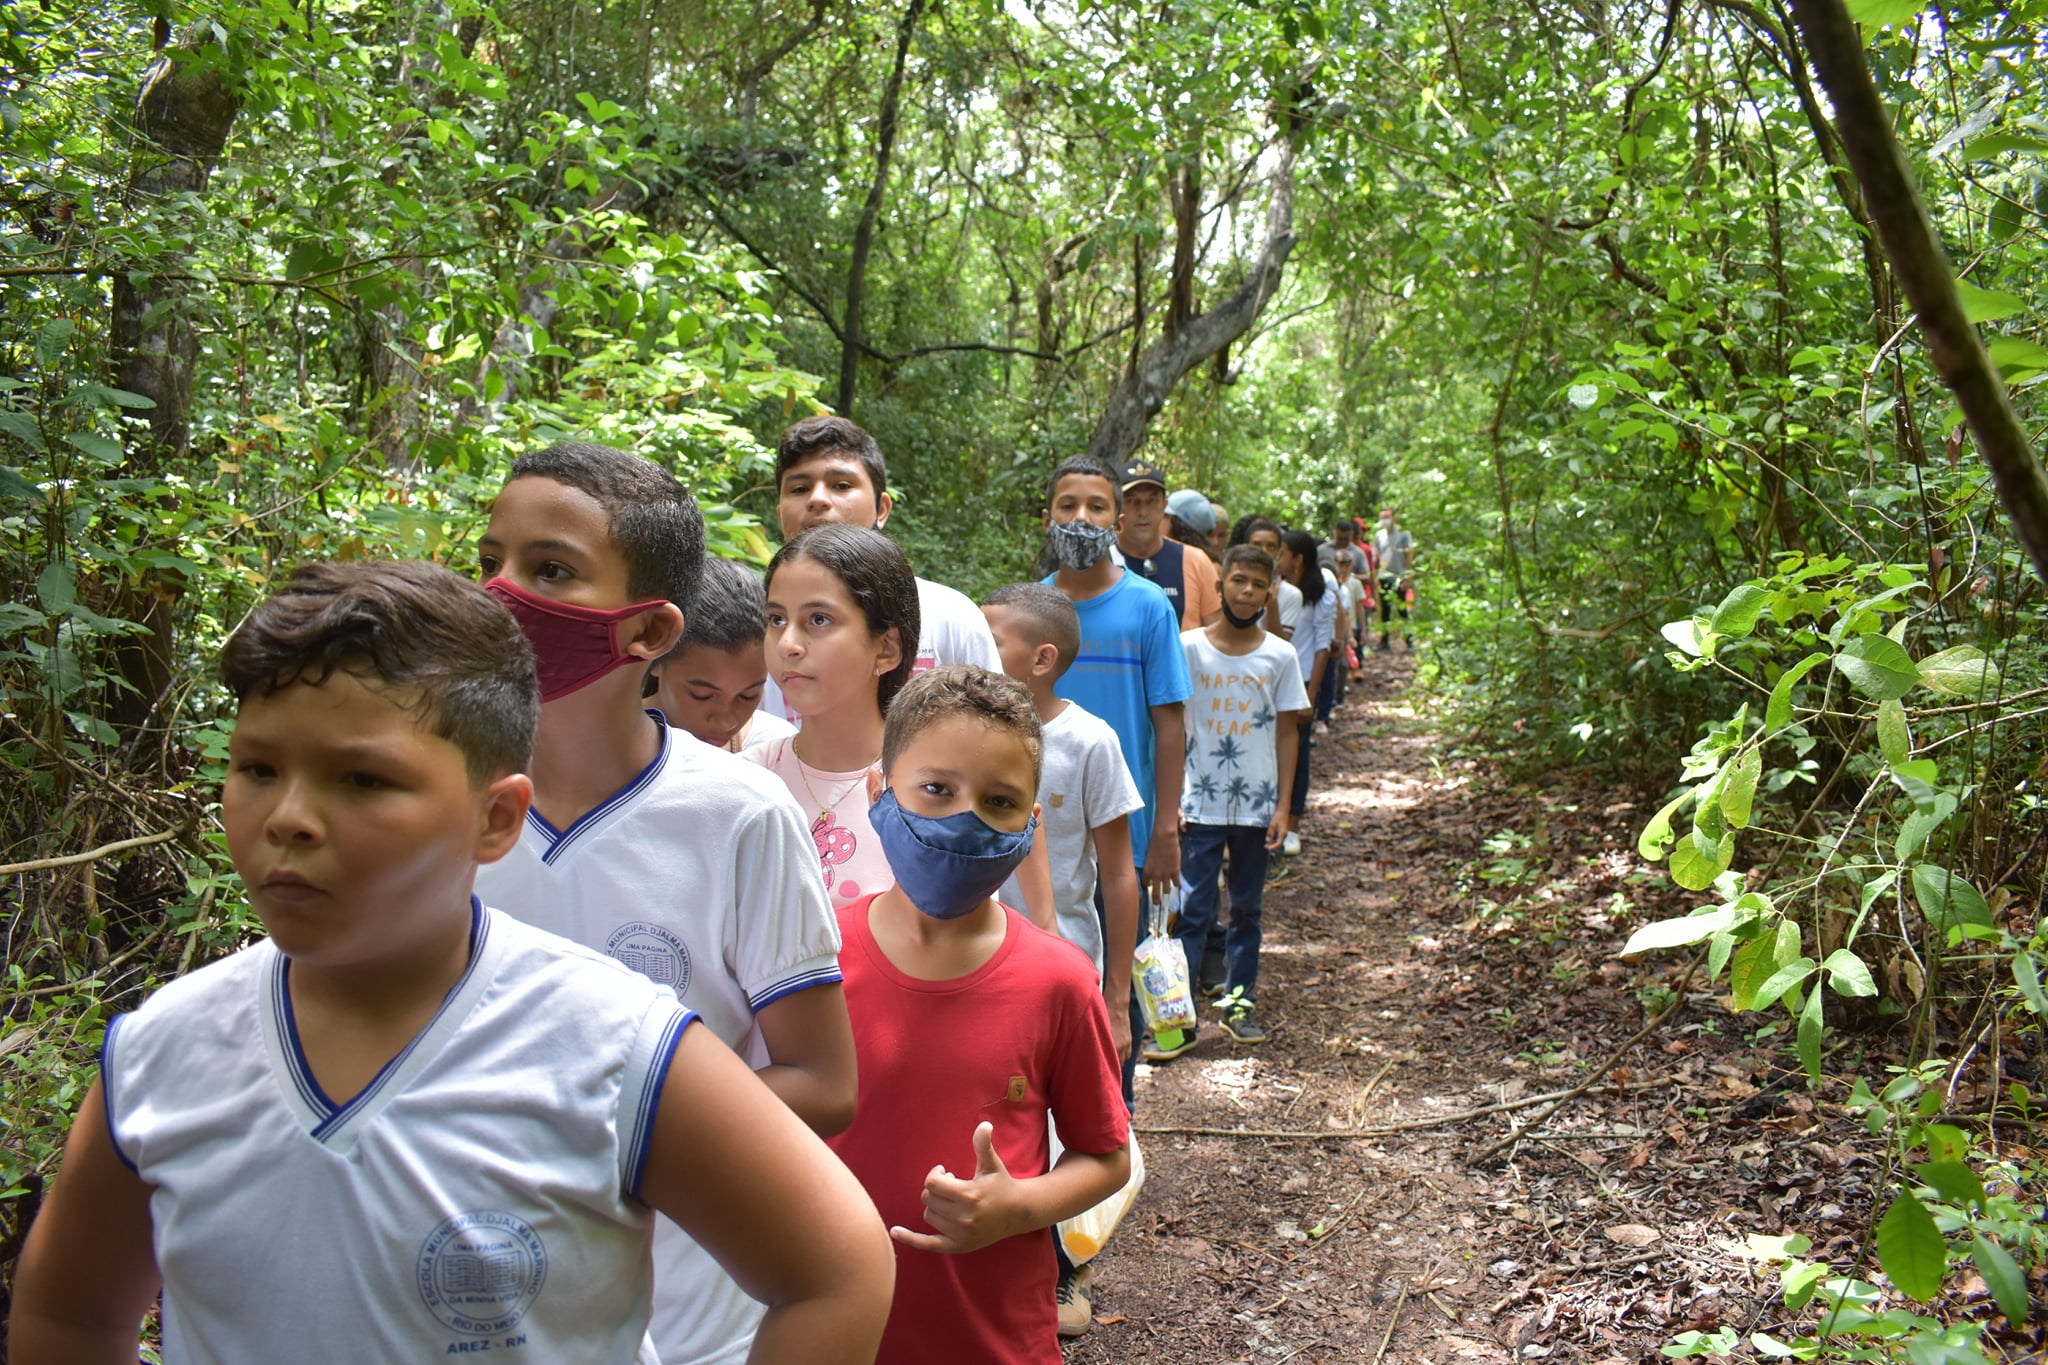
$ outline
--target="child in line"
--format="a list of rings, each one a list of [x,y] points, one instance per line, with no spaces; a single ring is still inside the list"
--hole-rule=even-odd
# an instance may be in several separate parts
[[[678,602],[692,602],[703,564],[704,529],[696,503],[669,472],[645,459],[602,446],[565,442],[519,457],[496,501],[478,551],[486,589],[506,603],[535,647],[543,705],[533,765],[534,799],[514,848],[478,878],[486,903],[609,955],[671,989],[815,1131],[833,1133],[851,1119],[856,1081],[851,1037],[837,965],[838,933],[800,811],[779,782],[749,763],[676,732],[643,703],[647,669],[672,651],[685,628]],[[763,1308],[672,1224],[657,1227],[654,1338],[665,1365],[726,1365],[745,1357]]]
[[[797,734],[749,749],[743,755],[786,785],[809,823],[813,864],[820,867],[834,907],[883,891],[893,880],[889,862],[868,819],[871,771],[882,755],[885,709],[910,676],[920,617],[915,579],[901,550],[877,530],[829,522],[795,537],[773,556],[766,578],[766,654],[769,671],[805,724]]]
[[[694,598],[686,607],[682,641],[651,670],[656,703],[670,724],[705,742],[733,753],[795,734],[795,726],[759,706],[767,675],[764,649],[765,599],[761,579],[744,566],[708,555]]]
[[[1222,560],[1224,611],[1217,623],[1181,636],[1193,684],[1187,751],[1187,778],[1181,803],[1184,900],[1176,933],[1191,963],[1199,960],[1217,913],[1217,874],[1227,866],[1230,906],[1222,1012],[1224,1029],[1239,1043],[1263,1043],[1268,1035],[1254,1015],[1264,887],[1270,852],[1280,847],[1288,826],[1279,797],[1292,786],[1298,747],[1298,722],[1307,717],[1309,704],[1294,649],[1260,627],[1273,580],[1273,562],[1250,545],[1229,548]],[[1181,1047],[1158,1054],[1168,1058],[1195,1045],[1190,1030]]]
[[[1059,698],[1052,689],[1080,651],[1080,624],[1072,603],[1056,589],[1040,583],[1015,583],[996,590],[983,605],[1008,676],[1026,686],[1043,727],[1043,753],[1038,798],[1041,823],[1039,841],[1049,853],[1058,933],[1090,954],[1100,978],[1120,1062],[1134,1045],[1126,1008],[1130,990],[1131,957],[1108,961],[1103,948],[1104,932],[1093,907],[1099,879],[1113,938],[1136,937],[1138,893],[1128,818],[1145,804],[1128,770],[1114,729],[1076,704]],[[1023,894],[1014,875],[999,894],[1005,905],[1022,905]]]
[[[1276,577],[1272,603],[1263,622],[1264,629],[1291,642],[1303,608],[1302,591],[1283,573]],[[1282,549],[1282,527],[1265,517],[1250,517],[1244,524],[1246,533],[1241,542],[1252,545],[1278,564]]]
[[[488,1351],[530,1361],[647,1362],[650,1208],[675,1219],[753,1292],[774,1303],[753,1339],[758,1360],[871,1360],[890,1298],[889,1250],[871,1204],[820,1143],[664,986],[483,905],[471,894],[477,868],[512,849],[527,815],[538,687],[534,659],[513,620],[485,593],[435,565],[368,562],[304,565],[239,627],[222,652],[221,675],[240,702],[221,805],[229,850],[269,939],[173,982],[107,1027],[100,1074],[73,1125],[61,1177],[30,1234],[17,1271],[9,1345],[16,1365],[134,1365],[140,1322],[161,1289],[164,1357],[181,1361],[395,1362]]]
[[[895,1365],[953,1365],[954,1361],[1059,1363],[1053,1244],[1045,1229],[1108,1198],[1127,1180],[1129,1132],[1105,1008],[1088,958],[1073,946],[1034,928],[992,896],[1032,843],[1042,728],[1028,690],[999,674],[958,664],[919,674],[890,706],[882,762],[887,785],[870,814],[896,874],[890,889],[840,907],[846,984],[855,1025],[861,1080],[856,1120],[830,1144],[874,1198],[897,1244],[898,1285],[879,1357]],[[1066,1149],[1056,1164],[1049,1161],[1048,1112]]]
[[[1336,627],[1338,594],[1332,576],[1317,565],[1313,535],[1291,528],[1281,534],[1278,552],[1273,558],[1279,582],[1293,584],[1301,596],[1302,606],[1290,640],[1299,663],[1305,687],[1312,707],[1325,682]],[[1303,716],[1297,728],[1299,744],[1281,851],[1290,857],[1301,850],[1300,822],[1306,810],[1313,736],[1313,715]]]

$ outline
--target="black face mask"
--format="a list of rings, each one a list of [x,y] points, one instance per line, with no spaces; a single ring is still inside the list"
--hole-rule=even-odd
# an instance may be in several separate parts
[[[1265,612],[1265,608],[1261,608],[1248,617],[1241,618],[1234,613],[1226,598],[1221,607],[1223,618],[1235,629],[1245,629],[1259,623]]]

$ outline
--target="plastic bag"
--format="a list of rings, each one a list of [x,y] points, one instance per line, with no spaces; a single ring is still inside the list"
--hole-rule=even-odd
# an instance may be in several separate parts
[[[1345,645],[1345,658],[1347,668],[1353,671],[1361,669],[1361,662],[1355,645],[1347,641]]]
[[[1144,1020],[1153,1031],[1195,1028],[1198,1021],[1191,989],[1189,967],[1182,944],[1165,933],[1169,908],[1161,897],[1153,902],[1148,936],[1138,944],[1134,956],[1134,979]],[[1170,899],[1178,901],[1177,893]]]
[[[1077,1266],[1086,1263],[1100,1251],[1135,1201],[1144,1184],[1146,1171],[1136,1134],[1129,1138],[1130,1174],[1124,1186],[1097,1205],[1057,1224],[1057,1234],[1070,1261]],[[1052,1159],[1057,1162],[1062,1149],[1055,1129],[1051,1137]]]

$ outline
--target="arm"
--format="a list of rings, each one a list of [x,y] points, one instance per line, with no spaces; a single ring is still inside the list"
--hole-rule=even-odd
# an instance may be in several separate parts
[[[16,1269],[8,1341],[16,1365],[135,1365],[142,1318],[155,1298],[161,1281],[153,1257],[149,1187],[118,1157],[109,1134],[100,1084],[96,1081],[86,1096],[68,1137],[63,1167],[51,1196],[32,1226]]]
[[[768,1306],[750,1356],[751,1361],[871,1362],[881,1339],[893,1291],[894,1265],[890,1245],[874,1206],[847,1168],[707,1028],[686,1027],[669,1064],[641,1185],[641,1200],[678,1223],[709,1252],[746,1292]]]
[[[1120,1063],[1128,1059],[1132,1046],[1128,1009],[1133,957],[1138,936],[1138,886],[1131,845],[1128,816],[1119,816],[1093,829],[1106,926],[1104,949],[1103,995],[1108,1011],[1111,1034]]]
[[[1277,732],[1277,790],[1283,794],[1291,791],[1298,757],[1299,745],[1298,725],[1300,721],[1312,715],[1311,711],[1286,713],[1274,727]],[[1286,834],[1288,822],[1287,804],[1284,800],[1276,803],[1275,812],[1268,825],[1265,843],[1268,849],[1279,849]]]
[[[1307,694],[1310,700],[1310,715],[1313,711],[1314,700],[1318,694],[1318,690],[1329,660],[1329,652],[1327,648],[1317,650],[1309,677],[1305,683]]]
[[[1170,888],[1178,883],[1180,858],[1178,819],[1185,761],[1185,729],[1184,702],[1174,702],[1149,707],[1155,738],[1155,820],[1144,866],[1147,884],[1159,888]]]
[[[1024,899],[1027,916],[1035,926],[1050,933],[1058,934],[1057,905],[1053,888],[1048,845],[1042,824],[1030,852],[1015,874]]]
[[[1124,1186],[1129,1174],[1128,1145],[1100,1155],[1067,1150],[1046,1175],[1020,1180],[1011,1176],[993,1147],[991,1123],[983,1122],[974,1131],[977,1169],[968,1180],[954,1177],[940,1165],[927,1177],[924,1193],[926,1221],[939,1232],[930,1235],[892,1226],[889,1233],[898,1243],[934,1252],[963,1253],[978,1250],[1005,1238],[1040,1230],[1095,1206]]]
[[[792,992],[764,1007],[754,1016],[772,1061],[755,1073],[801,1120],[822,1137],[842,1132],[854,1118],[857,1087],[856,1054],[842,986],[835,982]]]

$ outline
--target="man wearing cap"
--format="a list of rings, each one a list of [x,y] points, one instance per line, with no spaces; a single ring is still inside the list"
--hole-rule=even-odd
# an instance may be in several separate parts
[[[1222,606],[1219,579],[1215,565],[1205,555],[1165,536],[1168,504],[1165,476],[1156,466],[1135,460],[1122,471],[1123,506],[1117,545],[1128,568],[1159,586],[1180,618],[1183,629],[1198,629],[1218,619]],[[1191,501],[1183,504],[1191,513]]]

